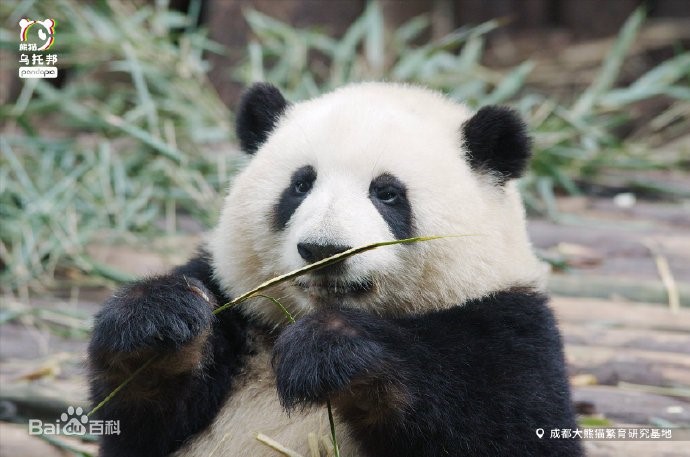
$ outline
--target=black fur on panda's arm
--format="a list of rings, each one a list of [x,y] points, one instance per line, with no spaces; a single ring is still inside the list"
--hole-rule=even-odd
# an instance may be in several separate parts
[[[339,416],[347,422],[366,455],[374,457],[463,456],[553,456],[576,457],[583,453],[577,440],[537,438],[536,428],[576,428],[559,333],[544,296],[526,291],[507,291],[451,309],[408,318],[383,318],[353,309],[334,309],[319,311],[286,328],[275,344],[274,360],[279,396],[288,410],[321,403],[330,398]]]
[[[215,316],[211,313],[213,308],[227,301],[214,281],[207,254],[201,252],[198,256],[167,274],[140,280],[124,286],[106,301],[95,319],[94,330],[89,347],[89,361],[92,401],[97,404],[136,370],[155,356],[155,361],[141,372],[97,413],[99,420],[120,420],[120,434],[103,435],[99,456],[104,457],[148,457],[165,456],[176,450],[191,435],[207,427],[215,416],[232,385],[233,377],[240,368],[246,349],[246,323],[237,312],[230,310]]]

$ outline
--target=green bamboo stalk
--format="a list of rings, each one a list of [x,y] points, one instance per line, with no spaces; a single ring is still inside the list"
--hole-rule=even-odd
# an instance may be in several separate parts
[[[255,288],[243,294],[214,310],[212,314],[217,314],[229,308],[266,289],[281,283],[300,276],[309,272],[317,270],[341,261],[351,256],[385,246],[410,243],[455,237],[472,236],[474,235],[449,235],[445,236],[414,237],[405,239],[373,243],[353,248],[298,269],[276,277],[266,281]]]
[[[330,423],[331,437],[334,448],[335,457],[340,457],[339,446],[337,440],[335,429],[335,425],[331,405],[330,400],[327,400],[327,407],[329,422]]]
[[[90,417],[99,410],[113,398],[127,385],[137,376],[155,361],[159,357],[155,356],[148,360],[140,367],[136,370],[126,379],[121,383],[106,397],[97,405],[93,409],[87,413],[87,416]]]

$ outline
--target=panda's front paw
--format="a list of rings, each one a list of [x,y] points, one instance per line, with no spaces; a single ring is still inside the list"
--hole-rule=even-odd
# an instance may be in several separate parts
[[[388,358],[383,345],[371,337],[371,332],[367,323],[378,318],[351,310],[324,310],[307,316],[288,326],[279,337],[274,345],[273,364],[276,376],[279,397],[284,407],[289,410],[295,407],[321,403],[327,400],[329,396],[348,387],[352,381],[361,376],[374,374]]]
[[[144,351],[163,352],[174,351],[186,345],[205,333],[210,329],[212,317],[211,313],[215,303],[213,296],[199,280],[179,275],[167,275],[141,280],[124,286],[105,302],[101,311],[96,315],[90,348],[91,352],[104,353],[131,353]]]

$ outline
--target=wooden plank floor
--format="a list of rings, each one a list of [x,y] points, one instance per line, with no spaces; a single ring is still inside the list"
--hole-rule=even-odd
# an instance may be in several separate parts
[[[664,306],[583,298],[552,297],[552,305],[563,334],[566,358],[573,383],[573,398],[580,409],[604,418],[617,425],[635,424],[661,426],[666,423],[690,428],[690,310],[682,309],[675,314]],[[661,457],[690,456],[690,442],[591,442],[586,443],[589,456]]]

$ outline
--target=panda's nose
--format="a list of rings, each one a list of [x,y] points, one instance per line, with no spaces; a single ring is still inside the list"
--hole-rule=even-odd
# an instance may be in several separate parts
[[[300,242],[297,245],[298,252],[303,259],[310,263],[316,262],[318,261],[345,251],[352,248],[349,246],[329,244],[305,243]]]

